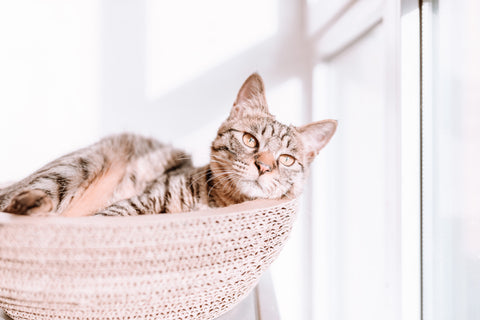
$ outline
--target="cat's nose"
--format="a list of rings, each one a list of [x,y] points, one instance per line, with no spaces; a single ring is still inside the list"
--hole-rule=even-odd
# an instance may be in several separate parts
[[[260,161],[255,161],[255,164],[260,173],[262,174],[266,172],[270,172],[272,170],[271,166],[264,163]]]
[[[255,157],[255,164],[260,174],[261,174],[272,171],[275,165],[275,160],[273,154],[269,152],[262,152]]]

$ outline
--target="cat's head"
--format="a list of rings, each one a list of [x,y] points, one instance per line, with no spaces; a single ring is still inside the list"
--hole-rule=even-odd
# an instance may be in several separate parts
[[[224,191],[224,195],[232,198],[234,202],[260,198],[267,199],[277,199],[297,196],[301,191],[306,179],[307,169],[317,154],[329,141],[335,132],[337,125],[336,120],[325,120],[298,127],[283,124],[275,120],[274,116],[269,113],[265,95],[265,91],[262,78],[256,73],[250,76],[243,84],[234,103],[228,118],[220,127],[211,148],[211,161],[210,166],[217,187]]]

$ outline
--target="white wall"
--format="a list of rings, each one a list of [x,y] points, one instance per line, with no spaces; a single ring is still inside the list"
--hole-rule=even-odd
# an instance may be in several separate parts
[[[0,180],[5,181],[19,179],[53,158],[98,139],[100,131],[100,76],[98,51],[100,38],[99,29],[99,9],[96,1],[46,1],[0,1],[0,173]]]

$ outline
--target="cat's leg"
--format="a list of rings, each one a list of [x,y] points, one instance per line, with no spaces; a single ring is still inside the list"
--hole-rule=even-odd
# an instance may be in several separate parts
[[[102,170],[107,164],[107,159],[99,152],[98,148],[86,148],[64,156],[48,164],[28,177],[12,185],[0,190],[0,211],[17,214],[23,214],[27,215],[34,214],[42,215],[53,214],[58,214],[73,197],[81,185],[93,180]]]
[[[122,199],[129,198],[145,188],[143,183],[154,176],[185,166],[191,166],[190,159],[181,151],[165,145],[153,139],[130,134],[122,134],[105,138],[93,145],[62,157],[48,164],[30,176],[19,182],[4,189],[0,189],[0,211],[18,214],[47,214],[60,215],[63,211],[67,215],[80,212],[89,213],[85,205],[94,202],[98,209],[110,202],[109,196],[115,201]]]
[[[0,190],[0,212],[29,215],[31,214],[58,215],[67,207],[74,197],[78,197],[97,178],[107,171],[115,159],[127,157],[123,156],[130,152],[138,139],[132,135],[119,135],[106,138],[92,145],[61,157],[51,162],[24,179],[5,188]],[[150,148],[156,147],[154,143],[150,143]],[[142,146],[148,143],[144,142]]]
[[[196,202],[195,193],[195,189],[201,188],[198,185],[192,186],[192,183],[198,184],[188,172],[192,170],[190,162],[187,162],[172,171],[168,171],[149,183],[143,191],[139,194],[130,198],[118,201],[97,212],[95,215],[114,216],[122,216],[143,215],[163,213],[172,213],[192,210]]]
[[[109,216],[123,216],[144,215],[161,213],[163,208],[162,207],[162,202],[160,197],[150,196],[152,195],[141,194],[143,195],[132,197],[128,199],[121,200],[99,211],[94,215]]]
[[[96,213],[94,215],[113,216],[121,216],[144,215],[162,213],[166,213],[168,208],[167,207],[169,203],[169,198],[171,198],[171,182],[178,179],[172,178],[170,173],[167,173],[150,182],[146,188],[139,194],[129,198],[117,201]],[[185,167],[190,166],[186,164]]]

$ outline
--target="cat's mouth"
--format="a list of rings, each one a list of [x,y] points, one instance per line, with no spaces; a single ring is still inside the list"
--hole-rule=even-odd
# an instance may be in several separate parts
[[[258,179],[247,179],[239,181],[238,187],[240,192],[246,196],[252,199],[261,198],[268,198],[272,197],[272,193],[273,189],[257,178]]]
[[[253,200],[256,199],[272,199],[280,197],[281,195],[277,189],[274,177],[267,175],[258,175],[258,173],[244,170],[240,171],[235,170],[231,171],[231,179],[222,179],[223,171],[228,172],[229,171],[221,167],[220,168],[219,182],[222,187],[232,191],[230,191],[232,195],[236,193],[242,197]],[[213,171],[217,173],[217,170]]]

